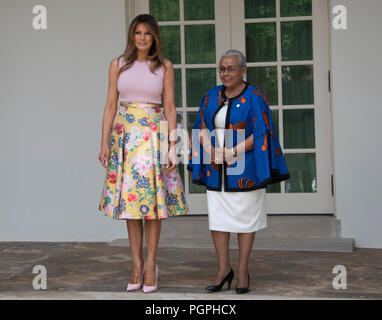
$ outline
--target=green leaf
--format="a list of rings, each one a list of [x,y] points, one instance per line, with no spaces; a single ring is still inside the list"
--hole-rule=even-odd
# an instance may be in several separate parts
[[[105,206],[109,204],[110,202],[111,204],[111,199],[108,195],[106,198],[105,196]]]

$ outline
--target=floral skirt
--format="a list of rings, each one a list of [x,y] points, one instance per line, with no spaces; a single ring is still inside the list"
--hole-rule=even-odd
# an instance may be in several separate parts
[[[164,164],[160,164],[160,141],[164,139],[160,131],[160,121],[166,119],[160,107],[152,104],[132,103],[124,103],[119,106],[111,129],[109,141],[110,155],[99,208],[105,215],[118,219],[162,219],[167,217],[185,214],[189,210],[186,201],[182,181],[177,167],[168,173]]]

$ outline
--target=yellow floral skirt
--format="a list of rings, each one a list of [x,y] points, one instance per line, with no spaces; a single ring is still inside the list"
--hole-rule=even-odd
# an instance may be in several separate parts
[[[185,214],[189,211],[186,201],[182,181],[177,167],[168,173],[164,165],[160,163],[160,142],[165,139],[160,131],[160,120],[166,120],[160,106],[150,104],[134,103],[124,103],[119,106],[111,129],[109,141],[110,155],[99,208],[105,215],[118,219],[161,219],[173,216]]]

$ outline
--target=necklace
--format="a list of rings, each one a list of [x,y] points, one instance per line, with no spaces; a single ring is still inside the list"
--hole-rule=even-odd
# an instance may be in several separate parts
[[[244,86],[240,86],[239,89],[241,90],[237,90],[232,94],[228,97],[227,92],[227,90],[225,93],[227,97],[227,98],[231,98],[234,97],[244,89],[245,85],[244,81],[242,84],[244,84]]]

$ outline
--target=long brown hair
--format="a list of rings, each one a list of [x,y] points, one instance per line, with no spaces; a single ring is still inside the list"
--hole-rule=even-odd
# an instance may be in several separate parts
[[[153,36],[153,42],[146,60],[151,60],[150,71],[154,73],[154,70],[163,65],[164,67],[164,58],[162,52],[160,33],[158,24],[156,20],[152,15],[146,14],[140,14],[134,18],[130,24],[128,32],[128,41],[124,53],[117,58],[124,57],[125,65],[121,67],[119,71],[119,75],[125,70],[129,68],[134,62],[137,58],[137,49],[135,45],[134,36],[135,30],[138,23],[144,23],[149,29]]]

